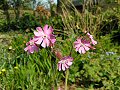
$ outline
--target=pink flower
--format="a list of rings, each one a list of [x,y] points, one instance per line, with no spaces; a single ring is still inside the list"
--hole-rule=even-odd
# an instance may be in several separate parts
[[[69,56],[65,56],[67,57],[63,57],[58,63],[58,69],[59,71],[63,70],[64,71],[69,68],[72,64],[73,58]]]
[[[23,50],[28,51],[28,53],[34,53],[35,50],[37,53],[39,48],[36,46],[35,41],[36,40],[32,39],[27,43],[26,44],[27,47]]]
[[[86,40],[82,38],[77,39],[74,43],[74,47],[76,50],[77,51],[81,54],[82,52],[83,54],[91,48],[90,41]]]
[[[38,44],[42,44],[40,45],[45,48],[51,45],[52,44],[54,44],[56,40],[54,35],[52,34],[53,32],[53,30],[51,26],[48,28],[48,25],[46,25],[43,27],[43,31],[41,27],[37,27],[37,29],[36,27],[37,31],[34,31],[34,33],[35,37],[33,38],[37,41],[34,43]]]
[[[87,33],[88,37],[90,38],[93,45],[96,45],[97,43],[98,42],[94,40],[92,35],[89,33]]]

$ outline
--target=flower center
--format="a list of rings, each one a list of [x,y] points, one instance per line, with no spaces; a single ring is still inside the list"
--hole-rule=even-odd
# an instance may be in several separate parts
[[[31,43],[30,41],[30,45],[33,45],[34,44],[33,40]]]
[[[67,60],[62,60],[61,64],[62,63],[63,65],[66,61]]]
[[[47,38],[47,35],[44,34],[43,38]]]
[[[81,46],[84,46],[84,44],[80,42]]]

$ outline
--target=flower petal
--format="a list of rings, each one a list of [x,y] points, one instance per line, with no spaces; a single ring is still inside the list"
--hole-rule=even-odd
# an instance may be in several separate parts
[[[63,63],[62,66],[62,70],[65,71],[65,67]]]
[[[51,33],[49,40],[50,38],[50,40],[53,45],[56,41],[55,36],[52,34]]]
[[[44,36],[44,33],[41,27],[37,27],[37,29],[36,27],[37,31],[34,31],[34,35],[37,36]]]
[[[48,30],[48,25],[46,25],[43,27],[44,32],[45,34]]]
[[[23,50],[28,51],[28,47],[27,47]]]
[[[34,43],[38,44],[41,44],[43,40],[43,38],[41,37],[35,38],[37,41]]]
[[[39,48],[35,45],[33,46],[34,50],[34,51],[38,52]]]
[[[68,62],[67,65],[71,66],[72,64],[72,62]]]
[[[93,45],[96,45],[97,43],[98,42],[93,39],[91,39]]]
[[[61,71],[61,63],[58,63],[58,70]]]
[[[46,43],[43,39],[43,41],[41,45],[42,47],[46,48]]]
[[[33,53],[34,51],[34,49],[32,45],[29,50],[30,53]]]
[[[50,26],[49,28],[44,30],[44,33],[48,35],[52,34],[53,30],[54,29]]]
[[[37,27],[36,30],[42,32],[43,31],[41,27]]]
[[[41,46],[45,48],[46,48],[47,45],[47,48],[50,44],[50,41],[46,38],[44,38],[42,43]]]
[[[50,44],[50,41],[46,38],[44,38],[44,43],[45,41],[47,48]]]
[[[74,44],[76,45],[73,47],[78,48],[82,45],[80,44]]]
[[[64,64],[65,68],[69,68],[69,65],[66,63]]]
[[[83,48],[82,47],[81,51],[83,54],[87,51]]]
[[[90,48],[84,45],[84,48],[87,52]]]
[[[80,47],[78,52],[81,54],[84,49],[83,47]]]

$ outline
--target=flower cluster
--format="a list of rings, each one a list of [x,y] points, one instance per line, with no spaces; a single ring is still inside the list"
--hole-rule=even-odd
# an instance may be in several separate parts
[[[73,58],[69,56],[66,56],[62,58],[58,63],[58,67],[59,71],[63,70],[64,71],[69,68],[72,64]]]
[[[96,49],[92,46],[97,44],[97,41],[94,40],[92,35],[89,33],[86,34],[88,38],[83,38],[81,37],[77,39],[74,43],[74,47],[76,51],[77,51],[81,54],[84,53],[82,54],[87,53],[85,52],[91,49]],[[72,64],[73,58],[69,56],[66,56],[61,59],[60,60],[58,63],[58,69],[59,71],[63,70],[64,71],[69,68]]]
[[[97,41],[94,40],[92,35],[89,34],[91,33],[87,33],[88,38],[78,38],[74,43],[74,47],[76,50],[77,51],[81,54],[82,52],[83,54],[87,52],[86,51],[90,50],[91,49],[96,49],[92,46],[97,44]]]
[[[35,43],[35,41],[36,40],[32,39],[30,41],[26,43],[26,45],[27,47],[23,50],[28,51],[29,55],[31,53],[34,53],[34,51],[38,52],[38,48],[39,49]]]
[[[51,45],[52,44],[54,44],[56,40],[55,37],[56,36],[52,34],[53,32],[53,30],[51,26],[48,28],[48,25],[45,25],[43,29],[43,31],[41,27],[37,27],[37,31],[34,31],[34,35],[35,35],[34,39],[36,42],[35,43],[39,45],[40,45],[45,48]]]
[[[29,52],[27,53],[34,53],[34,51],[38,51],[39,47],[37,46],[41,46],[40,45],[44,48],[48,47],[54,44],[56,40],[55,37],[56,36],[52,34],[53,32],[53,28],[50,26],[49,28],[48,25],[45,25],[43,28],[43,29],[40,27],[35,28],[38,30],[34,31],[34,37],[25,45],[27,46],[24,50]]]
[[[54,45],[54,44],[56,41],[55,35],[53,33],[53,29],[50,25],[50,27],[47,25],[46,24],[43,28],[43,30],[41,27],[37,27],[36,30],[35,32],[34,30],[34,37],[28,42],[27,42],[26,46],[27,46],[24,50],[28,52],[29,53],[34,53],[35,51],[38,52],[40,46],[44,48],[49,47],[55,46]],[[97,41],[94,40],[92,35],[90,33],[86,33],[86,37],[81,37],[77,38],[75,42],[74,43],[74,47],[77,53],[78,51],[81,54],[85,54],[86,52],[87,51],[91,49],[96,49],[93,46],[97,44]],[[63,70],[64,71],[69,68],[72,64],[73,58],[70,56],[68,56],[62,57],[62,54],[59,52],[55,51],[54,53],[59,60],[60,58],[60,61],[58,63],[58,69],[59,71]]]

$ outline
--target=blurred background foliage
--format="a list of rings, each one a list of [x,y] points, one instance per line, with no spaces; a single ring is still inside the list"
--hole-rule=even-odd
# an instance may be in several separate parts
[[[0,89],[11,90],[25,90],[23,89],[32,90],[37,90],[35,89],[44,90],[49,90],[54,89],[56,90],[59,86],[64,90],[64,72],[59,72],[57,69],[57,64],[58,60],[53,53],[51,53],[49,49],[40,49],[38,53],[36,53],[29,55],[24,51],[25,45],[33,35],[33,31],[39,26],[43,27],[46,24],[51,25],[54,29],[54,34],[56,35],[57,41],[55,45],[55,50],[62,52],[63,56],[71,55],[74,59],[73,65],[70,67],[69,84],[69,90],[82,90],[86,89],[107,90],[120,90],[120,0],[99,0],[97,3],[97,0],[86,0],[86,2],[83,0],[73,0],[73,3],[69,0],[59,0],[57,5],[53,3],[48,0],[48,4],[50,4],[46,6],[42,1],[37,3],[36,0],[13,0],[9,1],[5,0],[0,0]],[[86,31],[90,32],[98,43],[96,47],[96,50],[92,50],[83,55],[77,54],[72,47],[76,37],[80,36],[82,32]],[[76,1],[79,2],[77,6]],[[29,6],[28,3],[32,3]]]

